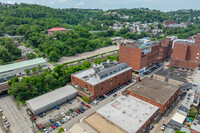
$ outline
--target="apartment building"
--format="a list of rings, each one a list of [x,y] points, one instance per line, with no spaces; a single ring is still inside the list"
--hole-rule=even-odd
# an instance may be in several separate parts
[[[132,80],[132,68],[130,67],[125,63],[118,63],[117,61],[113,61],[107,60],[107,62],[104,62],[99,65],[95,64],[93,64],[92,68],[87,69],[73,74],[71,76],[71,80],[72,84],[76,87],[79,94],[79,95],[84,96],[90,99],[90,101],[91,101],[99,97],[104,94],[105,94],[114,89],[118,87],[131,80]]]

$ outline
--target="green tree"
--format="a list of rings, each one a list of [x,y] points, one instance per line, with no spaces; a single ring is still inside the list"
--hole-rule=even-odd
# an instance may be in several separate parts
[[[64,128],[60,127],[57,133],[63,133],[64,132]]]
[[[36,55],[35,54],[31,52],[32,53],[27,53],[26,55],[28,59],[32,59],[36,58]]]
[[[30,70],[28,69],[25,70],[26,75],[29,75],[30,74]]]
[[[32,71],[34,74],[37,70],[37,68],[35,67],[34,68],[33,66]]]
[[[189,116],[193,118],[196,118],[194,117],[198,114],[198,110],[193,106],[192,106],[189,112]]]
[[[38,65],[37,68],[38,71],[41,71],[42,69],[41,65]]]
[[[91,101],[86,97],[82,97],[83,100],[89,103]]]

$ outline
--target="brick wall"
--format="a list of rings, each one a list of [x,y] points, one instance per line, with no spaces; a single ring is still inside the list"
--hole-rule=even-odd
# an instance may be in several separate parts
[[[88,91],[92,91],[93,96],[94,95],[91,100],[93,100],[104,94],[105,94],[114,89],[122,85],[126,82],[130,81],[132,78],[132,70],[129,70],[125,72],[114,77],[104,81],[98,84],[94,85],[92,85],[83,80],[76,77],[72,75],[71,76],[71,82],[73,85],[77,85],[82,88],[85,88],[86,84],[87,84]],[[82,91],[81,93],[83,93]]]

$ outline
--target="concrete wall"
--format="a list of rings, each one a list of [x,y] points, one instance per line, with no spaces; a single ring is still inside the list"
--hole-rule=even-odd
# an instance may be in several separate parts
[[[169,78],[168,77],[168,82],[166,83],[168,83],[179,86],[180,85],[185,83],[183,82]],[[154,74],[153,77],[153,79],[159,80],[165,82],[165,77],[163,76]]]

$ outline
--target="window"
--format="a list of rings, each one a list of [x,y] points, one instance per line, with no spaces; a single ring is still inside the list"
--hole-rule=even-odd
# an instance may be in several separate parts
[[[100,89],[103,90],[103,87]]]
[[[117,77],[114,78],[117,79]]]
[[[195,58],[198,59],[198,57]]]
[[[196,54],[199,55],[199,53]]]
[[[111,80],[112,82],[112,77]]]

